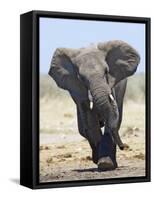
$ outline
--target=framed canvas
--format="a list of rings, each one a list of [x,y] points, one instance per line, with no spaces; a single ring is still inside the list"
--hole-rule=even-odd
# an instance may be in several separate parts
[[[21,15],[20,20],[20,68],[20,85],[21,103],[20,107],[21,113],[20,148],[20,184],[32,188],[41,188],[109,184],[122,183],[145,182],[150,181],[150,18],[71,13],[40,11],[32,11]]]

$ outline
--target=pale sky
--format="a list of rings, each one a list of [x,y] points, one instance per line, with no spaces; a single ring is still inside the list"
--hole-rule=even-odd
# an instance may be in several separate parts
[[[141,61],[138,67],[137,72],[145,72],[145,24],[133,23],[112,22],[83,20],[60,19],[41,17],[40,20],[40,60],[40,72],[44,74],[48,73],[52,56],[56,48],[62,47],[67,48],[79,48],[88,46],[91,44],[100,42],[112,40],[122,40],[128,43],[134,47],[139,53],[141,57]]]

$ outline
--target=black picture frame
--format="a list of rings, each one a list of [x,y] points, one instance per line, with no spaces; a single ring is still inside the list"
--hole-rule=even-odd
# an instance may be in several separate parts
[[[92,14],[72,13],[59,12],[39,11],[32,11],[24,14],[21,14],[20,19],[20,184],[34,189],[43,188],[69,187],[72,186],[99,185],[109,184],[126,183],[149,182],[151,177],[150,172],[151,172],[150,161],[151,150],[150,127],[150,104],[151,106],[150,97],[150,46],[151,42],[150,37],[150,18],[140,17],[116,16]],[[39,17],[47,17],[67,19],[97,20],[98,21],[126,22],[139,23],[144,23],[146,28],[146,45],[145,49],[146,61],[146,89],[145,93],[146,101],[146,176],[142,177],[120,178],[113,179],[95,180],[65,181],[61,182],[43,183],[39,183],[39,66]]]

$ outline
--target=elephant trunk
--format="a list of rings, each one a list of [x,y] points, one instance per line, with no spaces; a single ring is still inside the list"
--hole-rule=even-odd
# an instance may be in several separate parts
[[[111,105],[110,104],[109,95],[110,97],[111,91],[111,90],[105,80],[102,80],[102,78],[97,77],[99,78],[95,78],[95,81],[91,81],[90,84],[90,91],[92,96],[93,102],[96,108],[100,115],[102,113],[101,117],[102,116],[107,117],[102,114],[106,111],[109,111]]]
[[[123,144],[118,133],[118,127],[119,113],[117,104],[111,92],[111,90],[108,84],[107,84],[106,80],[102,80],[102,78],[97,77],[95,80],[95,82],[93,81],[90,82],[90,90],[92,97],[94,105],[99,115],[104,122],[105,120],[105,124],[110,130],[111,128],[112,136],[115,142],[119,147],[121,150],[123,146]],[[94,81],[94,76],[93,79]]]

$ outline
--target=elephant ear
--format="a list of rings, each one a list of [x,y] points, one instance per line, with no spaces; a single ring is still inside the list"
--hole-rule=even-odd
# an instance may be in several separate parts
[[[122,41],[108,41],[110,42],[103,43],[99,43],[98,45],[98,49],[102,51],[104,51],[103,52],[105,56],[105,60],[109,67],[109,74],[108,78],[109,84],[111,88],[115,86],[118,82],[132,75],[136,72],[137,68],[138,65],[140,61],[140,57],[137,51],[132,47],[128,44]]]
[[[73,97],[77,98],[75,99],[83,100],[87,98],[87,91],[82,83],[78,78],[78,71],[77,66],[74,65],[72,61],[73,58],[77,56],[79,52],[78,50],[62,48],[57,48],[53,55],[51,62],[50,69],[48,73],[55,81],[57,85],[61,88],[69,91]]]

